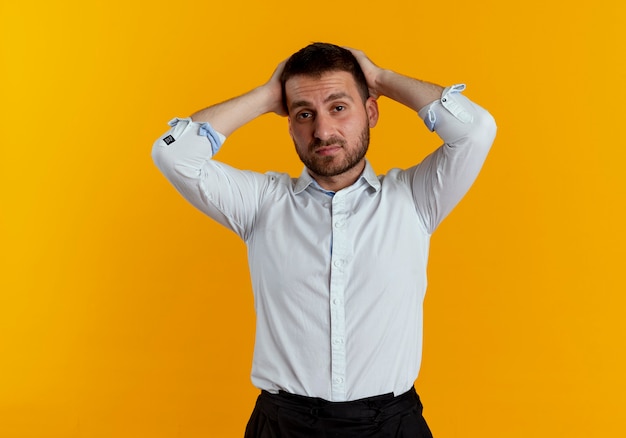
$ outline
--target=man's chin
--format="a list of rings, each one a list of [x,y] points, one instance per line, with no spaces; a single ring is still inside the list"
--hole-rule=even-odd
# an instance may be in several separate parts
[[[306,167],[314,174],[323,177],[334,177],[339,176],[348,172],[352,170],[357,166],[363,162],[363,159],[353,163],[340,163],[334,164],[333,161],[335,160],[328,160],[328,163],[323,164],[319,163],[311,164],[313,165]]]

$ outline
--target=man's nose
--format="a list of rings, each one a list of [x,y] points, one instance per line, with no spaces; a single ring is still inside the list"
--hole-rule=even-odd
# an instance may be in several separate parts
[[[323,141],[328,139],[334,134],[334,130],[331,118],[328,115],[318,114],[315,119],[314,132],[314,136],[319,139]]]

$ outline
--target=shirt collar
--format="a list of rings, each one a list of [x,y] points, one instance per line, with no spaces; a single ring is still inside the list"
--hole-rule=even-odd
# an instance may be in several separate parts
[[[368,160],[366,158],[365,167],[361,175],[353,185],[357,184],[362,179],[366,181],[375,191],[379,191],[381,186],[380,182]],[[299,178],[298,178],[294,187],[294,193],[299,194],[305,190],[309,185],[313,185],[319,187],[317,183],[309,173],[306,167],[304,167]]]

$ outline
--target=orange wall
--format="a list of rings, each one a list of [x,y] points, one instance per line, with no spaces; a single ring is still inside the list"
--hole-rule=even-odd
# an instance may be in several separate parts
[[[278,62],[313,40],[330,41],[363,49],[377,64],[441,84],[468,83],[467,95],[491,110],[500,130],[492,153],[472,191],[434,236],[426,308],[425,359],[417,387],[425,403],[425,414],[437,437],[576,437],[625,435],[625,250],[626,194],[624,126],[624,6],[605,0],[580,5],[532,0],[528,2],[400,1],[376,7],[360,1],[283,2],[121,1],[3,2],[0,6],[1,81],[0,236],[0,437],[240,437],[258,391],[249,384],[254,318],[243,243],[187,205],[158,173],[150,158],[151,144],[172,118],[244,92],[266,80]],[[238,131],[220,153],[221,161],[256,170],[301,171],[282,118],[267,115]],[[382,118],[374,132],[370,156],[377,172],[414,163],[439,144],[410,110],[381,99]]]

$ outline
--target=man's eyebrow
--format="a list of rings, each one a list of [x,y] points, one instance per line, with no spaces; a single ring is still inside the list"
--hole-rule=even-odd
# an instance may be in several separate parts
[[[298,100],[300,101],[295,101],[291,103],[290,108],[290,110],[301,107],[306,107],[311,105],[310,102],[303,100]]]
[[[351,96],[348,93],[344,92],[338,92],[330,95],[324,100],[324,104],[334,100],[345,99],[352,101],[353,100]]]
[[[344,99],[351,101],[353,101],[352,97],[348,93],[344,92],[336,92],[338,93],[333,93],[328,96],[324,99],[324,104],[335,100]],[[311,102],[304,100],[299,100],[292,102],[290,106],[290,111],[296,108],[303,107],[311,106]]]

